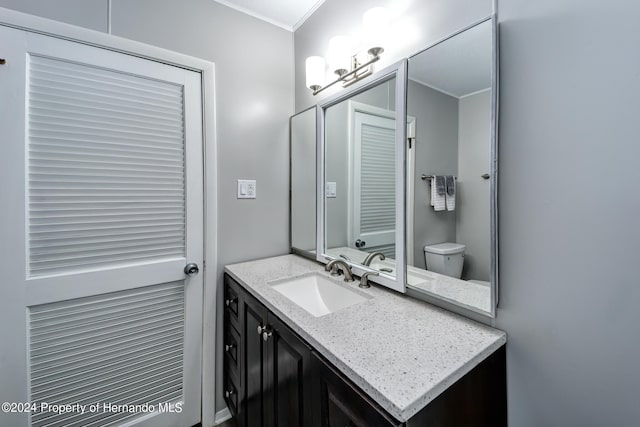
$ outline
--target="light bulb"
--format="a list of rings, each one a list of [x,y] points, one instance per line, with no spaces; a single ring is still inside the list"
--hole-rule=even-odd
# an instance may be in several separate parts
[[[350,39],[346,36],[338,35],[330,39],[329,46],[329,69],[339,76],[341,76],[349,71],[351,67],[351,52],[352,48]]]
[[[389,13],[385,7],[376,7],[366,11],[363,16],[363,35],[365,47],[371,55],[378,55],[384,51],[384,44],[390,24]]]
[[[325,82],[325,73],[326,63],[324,58],[319,56],[311,56],[306,59],[306,86],[312,90],[317,90],[324,86]]]

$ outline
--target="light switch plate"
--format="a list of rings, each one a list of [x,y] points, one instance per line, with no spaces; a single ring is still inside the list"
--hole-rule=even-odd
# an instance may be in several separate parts
[[[237,180],[237,199],[256,199],[256,180]]]
[[[336,198],[337,196],[336,182],[327,182],[325,192],[326,190],[326,197],[329,198]]]

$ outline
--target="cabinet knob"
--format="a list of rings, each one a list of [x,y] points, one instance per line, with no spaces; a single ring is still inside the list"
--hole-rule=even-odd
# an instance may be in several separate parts
[[[234,393],[234,391],[232,390],[227,390],[229,391],[225,391],[225,396],[226,398],[230,398]]]
[[[263,330],[262,336],[264,341],[268,341],[268,340],[272,335],[273,332],[271,328],[266,328],[266,326]]]
[[[225,345],[225,351],[228,352],[233,349],[235,348],[235,344],[227,344],[229,345]]]
[[[257,334],[260,335],[262,334],[264,327],[262,325],[258,325],[257,330]]]
[[[237,301],[237,297],[233,297],[235,298],[226,299],[225,301],[225,305],[228,307],[232,304],[236,302]]]

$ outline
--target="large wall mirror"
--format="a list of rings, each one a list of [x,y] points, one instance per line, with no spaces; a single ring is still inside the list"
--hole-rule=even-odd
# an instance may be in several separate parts
[[[404,184],[401,178],[403,172],[405,129],[396,125],[405,118],[404,91],[406,63],[402,62],[379,73],[377,79],[321,104],[318,113],[321,184],[317,192],[321,193],[319,214],[320,226],[318,260],[323,261],[338,258],[351,265],[354,272],[359,275],[366,271],[373,271],[378,275],[370,279],[376,282],[404,292],[404,235],[402,227],[403,209],[397,209],[404,197]]]
[[[292,249],[324,263],[338,258],[349,264],[356,275],[373,271],[372,281],[452,310],[495,317],[497,298],[497,88],[497,28],[494,16],[449,36],[408,59],[386,69],[291,119],[291,197]]]
[[[407,287],[410,293],[439,299],[491,317],[495,315],[497,281],[496,272],[496,166],[497,68],[496,31],[494,19],[488,19],[450,37],[410,58],[408,68],[407,106],[408,114],[415,117],[415,136],[407,148]]]
[[[290,231],[291,248],[294,253],[315,259],[316,247],[316,158],[316,111],[314,107],[292,116],[290,120]]]

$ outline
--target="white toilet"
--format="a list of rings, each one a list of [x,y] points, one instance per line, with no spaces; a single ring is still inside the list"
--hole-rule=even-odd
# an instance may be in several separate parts
[[[454,243],[439,243],[441,244],[429,245],[424,246],[424,253],[427,270],[452,277],[457,278],[461,278],[464,261],[464,257],[465,245]]]

